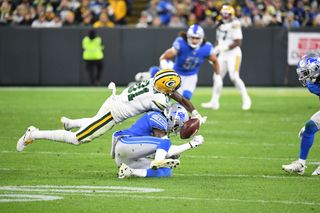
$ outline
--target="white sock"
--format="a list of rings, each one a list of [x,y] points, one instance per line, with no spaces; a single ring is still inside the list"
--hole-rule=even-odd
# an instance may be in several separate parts
[[[90,122],[91,122],[92,118],[82,118],[80,119],[68,119],[68,127],[71,128],[80,128],[84,126]]]
[[[141,177],[146,177],[147,173],[147,170],[145,169],[132,169],[132,173],[134,176]]]
[[[306,164],[306,160],[300,159],[297,161],[301,163],[304,165]]]
[[[184,143],[186,144],[178,145],[171,145],[170,149],[168,151],[167,157],[170,158],[171,156],[181,154],[181,153],[190,149],[191,149],[191,147],[189,143]]]
[[[156,152],[155,156],[155,160],[158,161],[164,160],[167,154],[167,153],[168,152],[163,149],[157,149]]]
[[[76,137],[76,134],[72,132],[64,130],[40,130],[38,131],[33,131],[31,134],[31,138],[34,139],[46,139],[54,141],[59,141],[68,143],[76,145],[80,144]]]
[[[219,100],[221,93],[223,85],[223,81],[222,80],[221,75],[218,75],[214,74],[213,79],[214,84],[212,90],[212,95],[211,102],[215,103],[219,103]]]
[[[238,90],[239,90],[243,100],[249,97],[244,83],[240,78],[238,75],[236,78],[235,76],[234,83],[235,85]]]

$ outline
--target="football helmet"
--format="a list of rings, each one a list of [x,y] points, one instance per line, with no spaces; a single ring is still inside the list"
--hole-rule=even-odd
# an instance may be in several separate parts
[[[162,69],[155,74],[154,79],[154,84],[153,86],[155,90],[161,93],[166,94],[171,94],[179,88],[181,84],[181,78],[174,70],[170,69]]]
[[[312,52],[302,57],[299,62],[297,66],[296,72],[297,72],[299,79],[299,80],[303,86],[306,86],[307,82],[315,83],[317,79],[320,75],[320,54],[315,52]]]
[[[197,25],[199,24],[195,24],[191,26],[190,26],[187,32],[187,41],[189,46],[196,49],[200,47],[203,42],[204,36],[205,36],[204,31],[201,26]]]
[[[176,103],[174,104],[173,104],[164,110],[164,113],[168,120],[168,132],[171,133],[175,133],[175,134],[179,133],[181,128],[188,119],[189,121],[189,118],[188,111],[181,105],[177,103]]]
[[[222,15],[222,20],[224,23],[229,22],[233,19],[235,15],[235,11],[233,7],[229,5],[223,5],[220,11],[221,17]]]

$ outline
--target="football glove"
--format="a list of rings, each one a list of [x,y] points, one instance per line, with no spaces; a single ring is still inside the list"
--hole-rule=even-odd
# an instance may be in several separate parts
[[[112,96],[115,96],[116,94],[116,86],[114,82],[110,82],[108,86],[108,89],[112,90]]]
[[[198,111],[197,110],[193,110],[191,116],[191,118],[196,118],[200,120],[200,125],[204,124],[206,122],[207,118],[207,116],[202,117]]]
[[[204,140],[203,136],[201,135],[196,135],[198,136],[194,136],[193,138],[189,143],[192,149],[193,148],[197,147],[203,144]]]
[[[174,64],[173,61],[164,59],[163,58],[160,62],[160,68],[163,69],[172,69]]]

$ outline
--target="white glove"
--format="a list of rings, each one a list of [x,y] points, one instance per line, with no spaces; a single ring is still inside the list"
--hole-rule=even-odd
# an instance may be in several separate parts
[[[108,86],[108,89],[112,90],[112,96],[115,96],[116,94],[116,86],[114,82],[110,82]]]
[[[215,53],[216,56],[218,54],[229,50],[229,47],[226,45],[218,45],[214,48],[213,52]]]
[[[193,110],[191,116],[191,118],[196,118],[200,120],[200,125],[204,124],[206,122],[207,118],[207,116],[202,117],[198,111],[197,110]]]
[[[203,144],[204,140],[203,136],[201,135],[196,135],[198,136],[194,136],[193,138],[189,143],[192,149],[193,148],[197,147]]]
[[[305,130],[305,126],[303,126],[299,132],[298,134],[298,138],[300,138],[301,139]]]
[[[171,60],[162,59],[160,62],[160,68],[163,69],[172,69],[174,64]]]

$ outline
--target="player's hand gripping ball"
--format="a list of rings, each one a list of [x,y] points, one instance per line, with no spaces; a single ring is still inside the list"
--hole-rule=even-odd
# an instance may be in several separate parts
[[[200,127],[200,120],[196,118],[192,118],[185,122],[180,131],[180,138],[183,139],[187,139],[194,136],[198,131]]]

